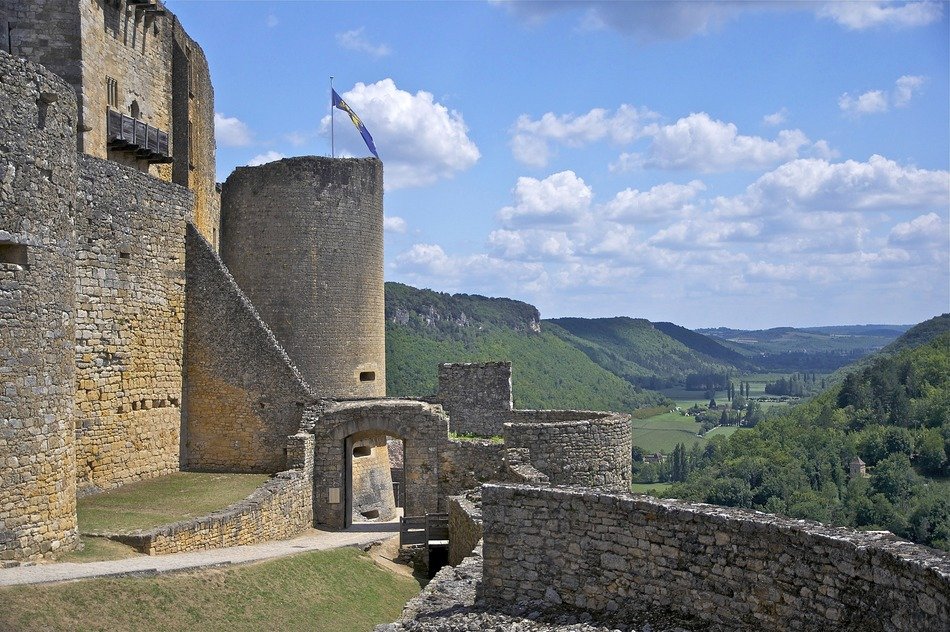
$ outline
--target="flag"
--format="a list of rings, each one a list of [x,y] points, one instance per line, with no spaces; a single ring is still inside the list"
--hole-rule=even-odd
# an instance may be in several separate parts
[[[355,112],[351,108],[337,93],[335,89],[331,89],[332,95],[332,106],[337,108],[347,113],[354,125],[359,131],[368,148],[377,159],[379,158],[373,139],[371,135]]]

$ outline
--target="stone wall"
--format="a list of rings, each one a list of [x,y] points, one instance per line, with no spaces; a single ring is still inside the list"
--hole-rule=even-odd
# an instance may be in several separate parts
[[[450,416],[450,429],[454,432],[488,437],[501,434],[506,415],[512,410],[511,361],[480,363],[441,363],[438,368],[438,393],[435,398]]]
[[[481,506],[481,490],[475,490],[462,495],[447,498],[449,538],[449,548],[448,565],[456,566],[469,556],[482,540],[483,532]]]
[[[385,332],[383,272],[383,166],[377,159],[339,159],[303,157],[286,159],[255,167],[238,167],[225,182],[222,193],[221,258],[309,384],[321,398],[365,398],[385,396]]]
[[[506,473],[505,444],[486,440],[449,440],[440,456],[440,494],[446,497],[458,494],[475,487],[484,482],[509,481]]]
[[[71,549],[77,541],[73,426],[75,294],[74,274],[76,174],[75,134],[76,108],[74,92],[61,80],[39,66],[0,52],[0,271],[0,511],[0,560],[37,558],[54,551]]]
[[[484,531],[484,596],[491,602],[539,601],[606,614],[625,608],[649,610],[663,607],[681,615],[699,617],[715,630],[940,630],[950,621],[950,555],[900,540],[887,532],[861,532],[749,511],[624,494],[610,495],[587,490],[487,485],[482,487]]]
[[[315,399],[306,383],[208,243],[193,226],[188,225],[186,245],[185,350],[185,390],[183,424],[186,440],[182,461],[187,468],[214,471],[277,472],[286,468],[284,449],[287,437],[299,429],[305,406]]]
[[[193,196],[188,190],[116,163],[80,155],[79,162],[76,267],[76,451],[78,485],[83,489],[112,487],[178,470],[179,462],[182,343],[185,303],[185,223],[193,206]]]
[[[296,468],[278,473],[243,501],[207,516],[130,534],[116,534],[108,537],[130,545],[142,553],[158,555],[223,547],[244,545],[289,538],[312,526],[313,437],[305,432],[289,438],[288,452],[293,454],[290,464]]]
[[[213,92],[207,62],[199,46],[184,31],[176,17],[161,6],[163,12],[148,10],[146,5],[117,0],[0,0],[0,32],[8,34],[13,54],[40,63],[67,81],[78,95],[78,149],[86,154],[117,161],[165,180],[172,180],[195,191],[195,222],[204,235],[216,245],[219,222],[219,201],[215,190],[213,112]],[[169,134],[169,151],[175,164],[149,164],[131,152],[110,150],[107,142],[106,113],[109,108],[131,116],[136,105],[139,119]],[[116,81],[117,103],[109,104],[107,81]]]
[[[352,437],[351,451],[352,463],[352,490],[353,497],[351,518],[353,522],[380,521],[394,520],[397,516],[388,446],[386,436],[380,433]]]
[[[576,485],[627,492],[632,481],[631,458],[631,433],[628,415],[587,411],[513,411],[510,418],[524,421],[504,424],[504,438],[507,449],[528,449],[531,464],[538,470],[549,477],[553,485]]]

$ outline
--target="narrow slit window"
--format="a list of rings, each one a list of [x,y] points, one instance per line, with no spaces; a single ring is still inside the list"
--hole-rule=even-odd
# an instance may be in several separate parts
[[[363,371],[365,372],[360,372],[359,377],[359,381],[364,382],[375,381],[376,377],[374,371]]]
[[[22,244],[6,242],[0,242],[0,263],[17,265],[24,269],[28,268],[28,250],[26,245]]]
[[[118,87],[117,80],[108,76],[106,81],[107,85],[107,97],[108,105],[118,110]]]

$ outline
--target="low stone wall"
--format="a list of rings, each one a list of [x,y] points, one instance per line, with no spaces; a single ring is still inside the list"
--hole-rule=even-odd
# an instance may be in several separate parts
[[[290,465],[296,468],[276,474],[247,498],[227,508],[203,517],[129,534],[114,534],[107,537],[129,545],[143,553],[157,555],[249,544],[289,538],[312,526],[313,520],[313,436],[304,432],[289,438],[287,457]]]
[[[440,492],[442,496],[451,496],[473,488],[484,482],[510,480],[505,474],[505,444],[484,440],[449,440],[447,445],[440,455]]]
[[[606,615],[625,607],[646,610],[660,608],[706,621],[712,630],[944,630],[950,620],[950,555],[903,541],[888,533],[856,531],[749,511],[623,494],[610,495],[587,490],[487,484],[482,487],[484,528],[484,597],[497,605],[524,600],[537,600]]]
[[[451,497],[447,499],[449,538],[449,550],[448,565],[456,566],[471,554],[481,541],[483,533],[481,507],[481,490],[474,490],[463,495]]]
[[[576,485],[621,491],[628,491],[632,480],[631,461],[631,435],[628,415],[589,411],[511,411],[509,418],[517,421],[504,424],[504,438],[507,449],[527,448],[530,452],[530,463],[539,471],[549,477],[553,485]]]

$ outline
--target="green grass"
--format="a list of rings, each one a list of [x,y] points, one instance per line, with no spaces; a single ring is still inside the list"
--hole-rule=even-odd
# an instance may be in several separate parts
[[[109,578],[49,585],[0,588],[0,630],[17,630],[23,632],[68,630],[134,632],[190,630],[233,632],[265,630],[335,632],[371,630],[375,625],[397,619],[406,601],[420,591],[417,581],[381,569],[367,555],[352,547],[335,550],[307,553],[257,564],[145,578]]]
[[[631,483],[631,491],[634,493],[652,495],[661,493],[671,487],[672,483]]]
[[[143,555],[131,547],[102,537],[80,536],[83,548],[58,557],[58,561],[76,563],[123,559]]]
[[[667,412],[645,419],[632,420],[632,442],[648,453],[657,452],[671,453],[677,443],[684,443],[688,448],[695,442],[704,443],[704,439],[696,436],[702,426],[695,422],[693,417],[683,415],[675,412],[671,413]]]
[[[79,529],[82,533],[118,532],[149,528],[205,515],[234,503],[248,496],[270,477],[265,474],[230,474],[181,472],[131,484],[115,490],[79,499],[77,508]]]
[[[706,440],[711,439],[716,436],[725,436],[727,437],[735,433],[739,428],[735,426],[720,426],[713,429],[706,433],[704,437]]]

